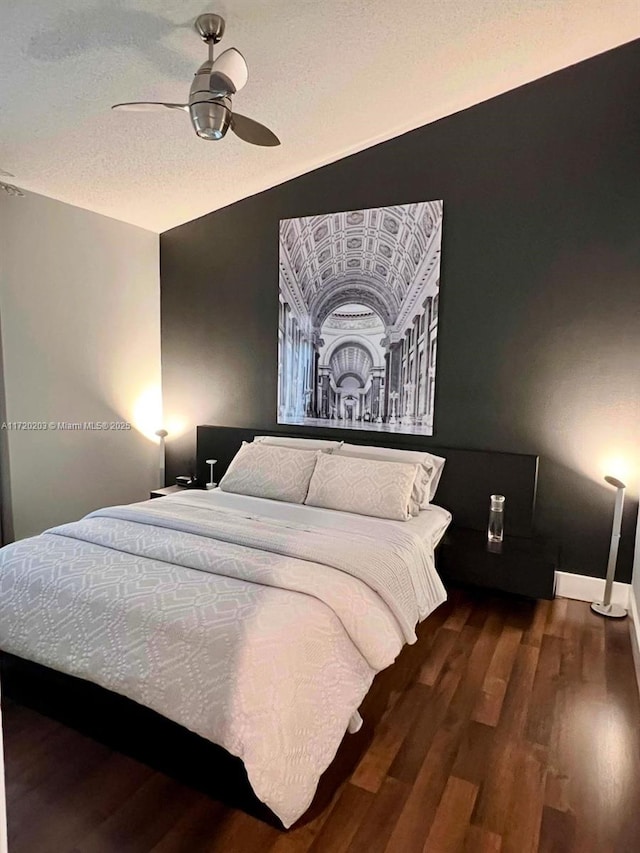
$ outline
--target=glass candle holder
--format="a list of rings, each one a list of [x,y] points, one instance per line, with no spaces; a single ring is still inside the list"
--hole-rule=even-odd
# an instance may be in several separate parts
[[[502,543],[504,535],[504,507],[505,497],[502,495],[492,495],[490,501],[490,509],[487,534],[488,541]]]

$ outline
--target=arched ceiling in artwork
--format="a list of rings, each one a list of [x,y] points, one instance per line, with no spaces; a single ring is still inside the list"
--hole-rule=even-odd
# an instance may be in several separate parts
[[[442,216],[442,204],[439,200],[398,206],[334,213],[284,221],[281,225],[281,263],[283,273],[295,279],[297,290],[314,326],[319,327],[327,317],[348,303],[357,303],[376,313],[387,326],[393,324],[419,269],[425,269],[426,255],[433,266],[439,261],[439,246],[431,238],[439,226]]]
[[[360,331],[366,334],[384,333],[384,324],[380,316],[374,311],[364,305],[348,304],[342,306],[329,314],[322,324],[322,330],[347,332],[352,331]]]
[[[354,341],[346,341],[334,351],[330,361],[331,372],[337,385],[341,383],[346,376],[357,377],[361,385],[365,384],[370,374],[373,365],[373,361],[370,352],[361,344]]]

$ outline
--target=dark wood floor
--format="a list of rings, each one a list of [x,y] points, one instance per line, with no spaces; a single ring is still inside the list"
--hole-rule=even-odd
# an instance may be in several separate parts
[[[562,599],[531,604],[513,599],[457,595],[432,617],[427,654],[418,678],[402,693],[394,696],[372,744],[352,776],[318,818],[285,834],[243,813],[228,808],[60,724],[7,700],[4,710],[10,853],[204,853],[265,853],[356,853],[414,853],[534,853],[638,853],[640,849],[640,713],[627,621],[604,620],[590,613],[587,604]]]

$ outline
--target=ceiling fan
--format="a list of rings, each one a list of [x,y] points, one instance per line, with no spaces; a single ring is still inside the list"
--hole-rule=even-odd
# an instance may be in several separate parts
[[[22,189],[10,183],[3,181],[2,178],[7,177],[11,178],[15,175],[0,168],[0,190],[11,196],[18,197],[24,197],[25,193]]]
[[[165,109],[182,110],[188,112],[195,132],[200,138],[211,141],[223,138],[229,128],[241,139],[254,145],[267,146],[277,146],[281,142],[272,131],[257,121],[232,111],[232,96],[245,87],[248,77],[248,69],[245,59],[237,49],[231,48],[223,51],[214,62],[214,46],[222,39],[225,28],[224,18],[216,14],[210,13],[198,16],[194,27],[208,47],[208,58],[196,72],[190,89],[188,104],[157,102],[133,102],[114,104],[111,109],[148,111]]]

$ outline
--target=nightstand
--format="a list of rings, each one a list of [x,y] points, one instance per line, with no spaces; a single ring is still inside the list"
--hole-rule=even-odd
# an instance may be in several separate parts
[[[150,499],[157,498],[174,494],[181,492],[185,492],[189,491],[188,487],[180,486],[176,485],[173,485],[162,488],[155,489],[150,492]]]
[[[497,547],[488,543],[486,532],[463,528],[451,528],[446,534],[438,551],[438,570],[444,582],[488,588],[536,599],[553,599],[555,592],[555,573],[558,562],[556,549],[536,538],[505,536],[504,541]]]

